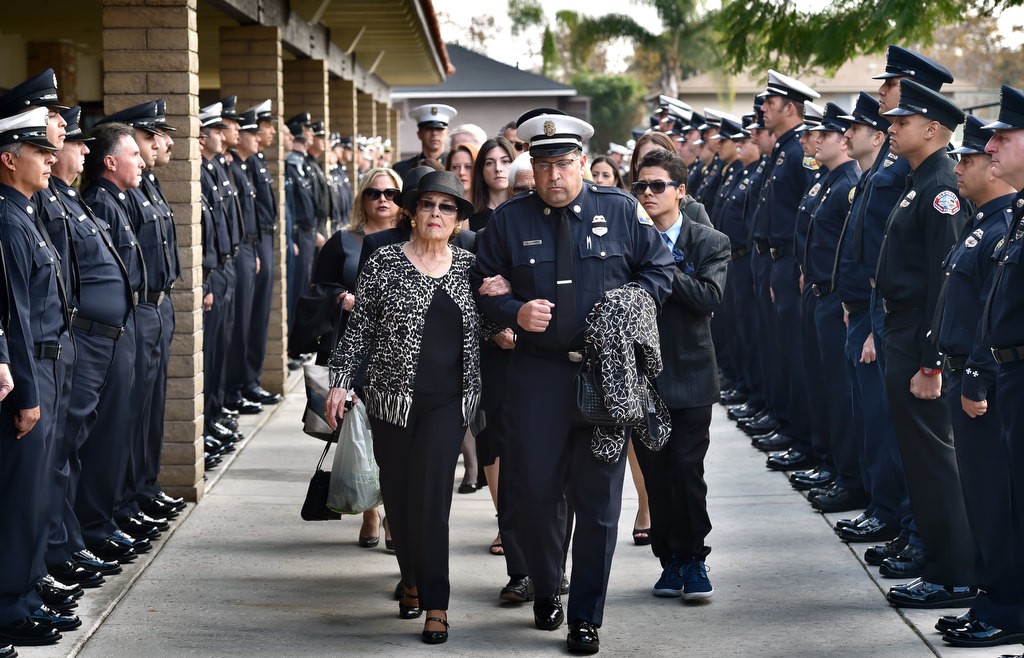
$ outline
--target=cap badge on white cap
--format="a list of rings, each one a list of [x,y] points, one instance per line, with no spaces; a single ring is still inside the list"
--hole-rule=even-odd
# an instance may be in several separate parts
[[[555,134],[556,130],[555,123],[549,120],[544,122],[543,127],[544,134],[547,136],[551,136]]]

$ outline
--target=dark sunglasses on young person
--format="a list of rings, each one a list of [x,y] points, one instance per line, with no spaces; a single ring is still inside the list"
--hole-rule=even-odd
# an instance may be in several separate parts
[[[388,188],[383,190],[374,188],[366,188],[363,193],[369,200],[378,200],[383,195],[388,201],[392,201],[400,192],[400,190],[393,188]]]
[[[528,144],[524,142],[513,142],[514,149],[518,152],[522,152],[527,150]]]
[[[649,186],[654,194],[660,194],[664,192],[667,186],[675,187],[679,187],[682,183],[674,181],[653,181],[649,182],[636,182],[632,183],[631,190],[634,195],[639,195],[644,194]]]

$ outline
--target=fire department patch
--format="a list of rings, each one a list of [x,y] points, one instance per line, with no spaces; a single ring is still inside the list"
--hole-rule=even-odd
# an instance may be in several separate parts
[[[957,213],[961,208],[960,200],[953,191],[946,190],[939,193],[933,200],[933,207],[942,214],[953,215]]]

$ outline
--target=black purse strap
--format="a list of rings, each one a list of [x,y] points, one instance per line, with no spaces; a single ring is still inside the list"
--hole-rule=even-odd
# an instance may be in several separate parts
[[[317,465],[316,471],[321,471],[331,446],[333,442],[325,442],[325,446]]]

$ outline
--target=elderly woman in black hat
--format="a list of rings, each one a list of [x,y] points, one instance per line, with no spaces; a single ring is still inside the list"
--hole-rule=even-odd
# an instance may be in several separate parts
[[[400,604],[399,617],[412,619],[427,611],[423,640],[434,645],[448,640],[447,610],[450,590],[448,575],[448,523],[457,458],[467,424],[475,412],[480,396],[479,353],[480,325],[467,274],[475,258],[472,253],[451,245],[460,221],[473,214],[473,206],[465,197],[460,179],[450,172],[437,171],[424,175],[418,186],[400,197],[411,228],[410,241],[381,247],[369,257],[358,279],[353,315],[331,358],[331,387],[325,411],[332,424],[343,417],[345,396],[361,363],[367,363],[362,395],[374,435],[374,453],[381,471],[381,487],[405,588]]]

